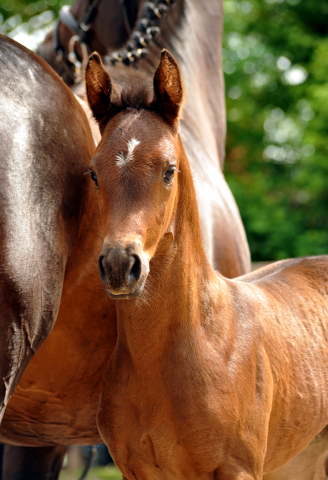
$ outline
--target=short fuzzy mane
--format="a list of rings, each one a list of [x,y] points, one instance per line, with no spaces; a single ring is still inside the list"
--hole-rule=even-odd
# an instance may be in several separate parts
[[[125,83],[124,81],[117,87],[120,93],[121,109],[124,110],[129,108],[138,109],[136,110],[145,109],[149,109],[154,96],[152,84],[150,81],[147,81],[143,78],[133,79],[133,82]]]
[[[115,79],[115,85],[114,92],[111,96],[111,100],[110,107],[107,111],[103,113],[102,117],[98,118],[94,115],[99,124],[101,132],[112,117],[128,109],[142,110],[141,109],[151,110],[151,107],[154,95],[152,83],[139,76],[129,79],[131,78],[122,78],[118,80]]]

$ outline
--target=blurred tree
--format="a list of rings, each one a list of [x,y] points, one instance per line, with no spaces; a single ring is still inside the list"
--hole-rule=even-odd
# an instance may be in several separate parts
[[[2,0],[0,3],[0,33],[8,35],[33,50],[43,39],[47,31],[51,29],[62,5],[73,3],[73,0]]]
[[[326,186],[328,174],[328,0],[317,2],[310,0],[224,0],[225,10],[225,30],[223,56],[227,98],[227,117],[228,121],[227,154],[225,173],[239,206],[248,236],[253,260],[270,260],[324,253],[328,253],[328,190]],[[0,7],[0,32],[5,33],[32,48],[43,38],[47,29],[51,28],[61,6],[74,0],[2,0]],[[32,43],[30,35],[34,31]]]
[[[226,85],[228,129],[226,166],[225,173],[239,206],[248,236],[253,260],[265,260],[328,253],[328,191],[326,187],[328,176],[328,41],[327,37],[328,21],[328,2],[324,0],[316,4],[309,0],[225,0],[224,68]]]

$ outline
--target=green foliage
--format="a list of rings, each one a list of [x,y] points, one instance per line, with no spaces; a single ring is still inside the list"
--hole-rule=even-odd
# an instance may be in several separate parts
[[[227,97],[227,109],[228,129],[226,166],[225,173],[240,209],[250,245],[253,260],[269,260],[328,253],[328,192],[325,187],[328,177],[328,42],[327,37],[328,15],[328,4],[326,0],[315,3],[310,0],[249,0],[245,1],[225,0],[225,31],[223,55]]]
[[[58,17],[59,10],[63,4],[71,4],[74,0],[40,0],[36,1],[26,0],[4,0],[0,2],[0,33],[8,35],[13,38],[29,47],[34,49],[39,42],[44,38],[45,34],[53,25],[54,20]]]
[[[109,465],[104,467],[92,467],[89,471],[87,475],[87,480],[122,480],[122,475],[118,469],[114,466]],[[60,474],[59,480],[74,480],[79,479],[82,473],[82,470],[75,471],[63,469]]]

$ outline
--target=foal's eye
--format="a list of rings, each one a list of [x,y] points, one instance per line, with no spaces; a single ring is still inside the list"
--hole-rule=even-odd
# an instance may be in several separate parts
[[[97,186],[98,186],[97,177],[94,171],[91,170],[90,172],[91,178],[94,182],[96,185]]]
[[[174,175],[174,173],[177,169],[174,167],[170,167],[169,169],[164,172],[163,180],[165,184],[170,184],[172,182]]]

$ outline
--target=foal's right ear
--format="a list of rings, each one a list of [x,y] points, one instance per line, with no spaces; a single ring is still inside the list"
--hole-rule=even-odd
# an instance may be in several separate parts
[[[85,77],[86,81],[86,91],[89,104],[95,118],[99,124],[101,126],[105,119],[107,120],[108,118],[113,112],[118,105],[118,95],[113,85],[109,74],[106,70],[98,53],[94,52],[90,57],[87,65]]]
[[[165,119],[171,124],[175,132],[177,133],[179,126],[179,122],[183,102],[184,94],[180,70],[176,61],[172,54],[165,49],[163,49],[161,53],[160,61],[155,73],[153,82],[154,86],[154,98],[152,104],[152,108],[158,111],[162,116]]]

